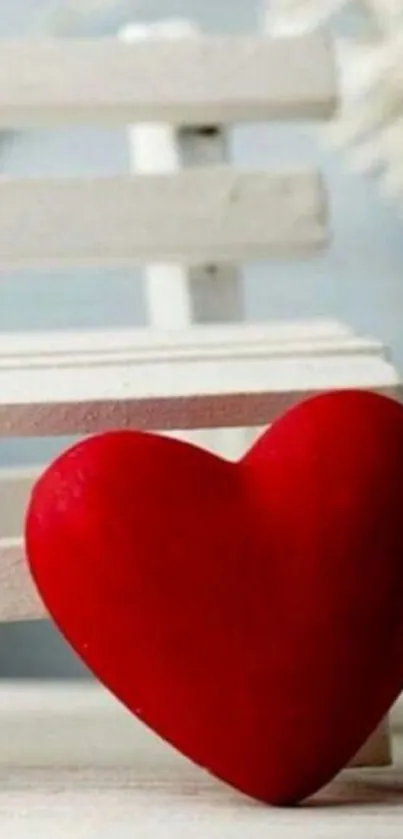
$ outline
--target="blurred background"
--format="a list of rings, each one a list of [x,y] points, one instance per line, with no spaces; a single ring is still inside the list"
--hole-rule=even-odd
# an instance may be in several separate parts
[[[319,166],[326,178],[331,206],[332,243],[324,255],[302,262],[271,261],[266,264],[245,266],[244,294],[247,317],[253,320],[331,315],[354,327],[356,331],[380,338],[389,346],[396,364],[403,371],[403,224],[395,204],[382,199],[376,182],[371,176],[352,174],[340,153],[328,151],[311,125],[269,125],[235,127],[231,135],[231,155],[240,165],[261,166],[293,163]],[[32,330],[123,325],[145,324],[145,311],[140,272],[85,270],[63,273],[0,273],[0,330]],[[113,35],[128,21],[148,21],[172,17],[187,17],[206,31],[257,31],[262,18],[261,0],[122,0],[106,5],[92,0],[92,13],[84,17],[77,12],[86,8],[86,0],[76,3],[77,14],[58,18],[59,3],[46,0],[4,0],[0,5],[0,36],[39,34],[48,26],[63,22],[66,34],[94,36]],[[113,175],[129,171],[127,138],[124,131],[76,128],[69,130],[36,131],[0,133],[0,174],[21,175]],[[86,678],[86,673],[47,622],[0,626],[0,678]],[[71,441],[65,438],[49,440],[0,440],[0,466],[44,462]],[[337,34],[356,27],[358,11],[350,3],[343,8],[334,24]]]

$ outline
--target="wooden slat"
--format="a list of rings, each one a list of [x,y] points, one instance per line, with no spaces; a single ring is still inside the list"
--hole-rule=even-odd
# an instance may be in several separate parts
[[[188,370],[201,362],[246,361],[253,365],[257,361],[270,361],[272,370],[280,363],[280,375],[283,360],[306,359],[309,365],[313,360],[337,359],[341,362],[362,357],[377,359],[383,363],[384,347],[379,341],[354,336],[341,323],[309,322],[295,322],[293,336],[291,323],[255,324],[201,327],[165,333],[148,329],[96,332],[17,334],[0,336],[0,370],[12,372],[17,380],[31,371],[37,370],[47,377],[55,377],[57,371],[91,369],[93,375],[103,376],[105,367],[117,365],[126,377],[133,365],[165,364],[167,360],[176,363],[175,371]],[[37,474],[36,469],[2,468],[0,472],[0,538],[18,536],[21,531],[23,517],[31,485]],[[224,429],[215,430],[206,429],[200,445],[234,459],[238,458],[258,433],[258,429],[251,427],[238,445],[232,437],[236,429],[224,431],[230,438],[228,446],[222,449]],[[187,440],[189,432],[174,432]]]
[[[129,376],[132,365],[158,365],[175,362],[176,376],[191,375],[189,365],[197,371],[199,362],[211,364],[238,360],[243,363],[270,362],[272,372],[279,363],[279,376],[283,368],[282,362],[306,359],[307,363],[338,359],[342,368],[344,359],[370,358],[384,363],[384,347],[380,341],[353,336],[347,329],[344,335],[340,324],[329,325],[329,334],[326,338],[323,333],[326,322],[316,324],[317,334],[303,334],[308,324],[295,325],[295,339],[290,338],[289,323],[273,325],[254,324],[200,327],[165,333],[148,329],[96,332],[22,334],[0,335],[0,371],[13,373],[16,381],[33,371],[40,371],[47,379],[67,370],[69,375],[74,375],[74,370],[91,369],[93,374],[103,377],[106,367],[119,368],[124,376]],[[35,470],[0,469],[0,537],[18,535],[31,483],[36,474]],[[222,440],[222,429],[218,430],[217,446],[211,429],[205,429],[202,445],[220,453]],[[235,458],[240,456],[257,432],[249,427],[244,438],[237,447],[232,440],[230,446]],[[310,325],[314,332],[315,321]]]
[[[27,354],[19,351],[2,353],[3,342],[0,336],[0,370],[48,369],[89,366],[94,367],[102,367],[116,364],[154,362],[159,363],[166,360],[168,352],[170,360],[189,362],[207,360],[241,359],[278,358],[312,357],[356,355],[384,356],[384,345],[378,340],[347,335],[342,341],[339,337],[310,340],[271,341],[269,337],[258,342],[253,341],[253,330],[245,330],[251,337],[251,341],[241,340],[225,341],[225,325],[216,330],[216,343],[197,340],[197,329],[184,331],[186,337],[189,332],[196,331],[192,344],[182,340],[179,333],[176,342],[172,340],[165,343],[152,342],[152,330],[135,330],[139,332],[151,333],[148,343],[137,342],[135,331],[131,343],[119,343],[113,348],[106,342],[98,348],[88,346],[80,351],[80,340],[72,347],[66,337],[64,347],[60,342],[58,351],[47,346],[37,353],[33,349]],[[238,332],[242,333],[242,327],[238,326]],[[112,333],[112,337],[117,337],[117,333]],[[88,333],[86,341],[92,334]]]
[[[385,348],[379,341],[355,336],[350,328],[339,322],[325,319],[321,320],[286,321],[200,326],[179,330],[136,329],[26,333],[4,333],[0,335],[0,370],[11,370],[18,376],[19,372],[37,368],[53,376],[56,369],[89,367],[101,377],[103,367],[117,364],[121,366],[174,359],[178,361],[197,362],[203,360],[244,359],[279,359],[300,357],[311,358],[369,355],[383,357]],[[0,538],[18,536],[21,531],[23,515],[31,485],[37,473],[36,469],[2,468],[0,472]],[[253,427],[247,429],[240,440],[236,429],[204,429],[202,441],[198,437],[198,444],[232,459],[237,459],[260,431]],[[192,431],[168,432],[187,440]]]
[[[201,351],[228,347],[232,352],[237,347],[245,350],[249,347],[282,346],[288,347],[294,343],[307,345],[312,350],[319,344],[326,342],[329,346],[333,342],[338,346],[344,346],[345,341],[356,338],[353,331],[347,324],[327,318],[308,319],[275,320],[266,322],[248,322],[240,324],[192,324],[191,328],[177,330],[148,327],[144,328],[133,328],[77,330],[52,330],[29,332],[0,332],[0,361],[7,364],[14,359],[22,366],[36,356],[54,359],[60,356],[90,355],[108,353],[126,353],[152,350],[172,353],[180,349]],[[369,339],[372,346],[380,343]]]
[[[104,365],[97,376],[89,365],[46,368],[20,368],[17,376],[14,369],[1,369],[0,374],[0,434],[4,436],[31,436],[88,433],[110,428],[131,427],[166,430],[175,429],[260,426],[267,423],[297,400],[319,390],[355,386],[395,393],[399,378],[392,365],[377,353],[371,354],[352,354],[340,356],[331,353],[327,356],[283,357],[231,358],[212,357],[200,360],[172,359],[166,358],[140,363],[123,361]]]
[[[77,122],[115,124],[156,121],[180,124],[210,124],[290,118],[326,118],[333,114],[336,103],[335,73],[332,53],[328,42],[317,34],[290,39],[249,36],[221,36],[174,39],[155,38],[150,42],[130,44],[114,39],[81,40],[45,39],[2,40],[0,54],[0,125],[4,127],[24,127]]]
[[[237,171],[228,167],[211,167],[178,173],[132,177],[95,179],[16,180],[4,178],[0,180],[0,206],[5,209],[0,215],[0,268],[19,267],[60,267],[86,265],[121,266],[158,261],[172,261],[194,264],[206,262],[240,261],[264,258],[270,255],[289,255],[315,251],[326,243],[325,218],[325,199],[320,178],[311,171],[282,172]]]
[[[327,354],[339,355],[368,353],[382,355],[383,347],[379,342],[368,339],[357,338],[349,327],[339,322],[326,319],[257,323],[198,326],[183,330],[132,329],[30,333],[4,333],[0,335],[0,368],[14,370],[17,376],[21,368],[44,368],[88,366],[95,370],[112,363],[128,364],[171,358],[192,360],[234,358],[264,358],[269,354],[272,358],[295,357],[296,352],[305,357]],[[197,430],[197,444],[209,450],[233,460],[238,459],[260,432],[259,426],[242,429],[242,435],[238,427]],[[13,484],[2,493],[3,469],[0,473],[0,536],[20,532],[8,526],[15,520],[15,504],[13,512]],[[194,430],[164,432],[175,435],[194,442]],[[5,513],[6,531],[2,530],[2,509]]]

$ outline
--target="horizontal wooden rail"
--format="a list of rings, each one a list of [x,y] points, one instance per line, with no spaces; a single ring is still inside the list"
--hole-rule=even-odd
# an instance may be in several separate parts
[[[329,43],[318,34],[290,39],[250,36],[221,36],[165,39],[160,38],[129,44],[116,39],[78,40],[48,38],[15,40],[2,39],[0,53],[0,125],[4,127],[24,127],[76,122],[114,124],[157,121],[183,125],[189,124],[207,125],[286,118],[326,118],[333,114],[336,104],[336,89],[333,56]]]
[[[357,339],[352,329],[343,323],[327,318],[265,321],[215,324],[196,324],[177,329],[164,329],[155,327],[106,329],[49,330],[30,332],[0,332],[0,363],[7,366],[9,362],[15,361],[22,366],[36,357],[50,358],[53,362],[63,356],[89,355],[141,352],[150,350],[158,352],[174,352],[178,349],[201,352],[218,348],[233,351],[237,348],[244,349],[269,346],[283,346],[287,350],[296,343],[303,344],[312,350],[319,344],[326,342],[329,346],[333,342],[339,347],[353,339],[376,348],[380,343],[371,339]]]
[[[199,428],[260,426],[270,422],[286,408],[310,393],[332,388],[359,387],[394,392],[399,382],[398,374],[390,363],[375,352],[365,354],[352,352],[339,356],[333,352],[320,355],[272,358],[269,354],[251,359],[214,356],[198,360],[181,358],[138,361],[117,360],[101,367],[96,375],[91,365],[79,365],[18,368],[18,376],[13,368],[0,370],[0,436],[39,436],[97,432],[103,429],[131,427],[165,430]]]
[[[272,375],[282,376],[283,362],[300,363],[325,365],[330,361],[338,361],[342,375],[346,362],[350,364],[361,358],[375,362],[374,372],[380,362],[389,379],[391,366],[385,361],[385,351],[381,341],[355,336],[351,329],[338,321],[316,320],[196,326],[176,331],[144,328],[137,329],[1,334],[0,339],[0,371],[13,373],[16,380],[32,371],[40,372],[48,379],[67,372],[69,376],[85,368],[92,370],[92,375],[103,377],[105,369],[111,366],[120,371],[120,376],[129,376],[133,366],[156,365],[156,369],[170,361],[175,365],[174,395],[182,388],[178,376],[190,378],[200,363],[212,365],[230,361],[232,370],[236,360],[254,365],[263,361]],[[31,485],[39,469],[2,468],[0,472],[0,538],[18,536],[21,531],[23,515]],[[229,434],[229,429],[222,429],[216,446],[217,431],[206,429],[203,438],[203,445],[221,454],[222,433]],[[251,426],[240,448],[231,446],[234,458],[238,458],[259,431]],[[179,436],[186,439],[187,433],[182,431]]]
[[[165,361],[168,353],[170,361],[196,362],[231,359],[250,360],[265,358],[278,359],[301,357],[345,356],[360,355],[384,356],[384,347],[380,341],[349,336],[342,341],[338,339],[318,339],[314,341],[295,340],[288,342],[272,342],[268,340],[257,343],[236,342],[212,346],[195,343],[188,345],[179,341],[166,346],[151,343],[138,347],[135,342],[112,349],[106,346],[97,350],[74,350],[67,348],[58,352],[49,350],[24,356],[19,353],[2,356],[0,338],[0,370],[15,370],[40,369],[47,370],[88,366],[94,368],[103,368],[104,366],[151,362],[159,363]]]
[[[210,167],[170,174],[98,179],[0,179],[0,206],[7,209],[0,216],[0,268],[19,267],[58,267],[84,265],[118,266],[169,261],[191,264],[254,260],[273,255],[301,254],[322,248],[326,242],[326,201],[320,178],[311,171],[282,172],[237,171],[228,167]]]

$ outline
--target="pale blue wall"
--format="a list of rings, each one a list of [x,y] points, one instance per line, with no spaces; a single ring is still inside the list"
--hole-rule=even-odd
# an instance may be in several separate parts
[[[237,162],[254,166],[293,162],[319,165],[326,176],[331,202],[332,244],[322,257],[292,264],[278,261],[246,268],[246,305],[249,316],[254,319],[318,315],[337,316],[360,330],[378,336],[388,343],[399,366],[403,369],[403,226],[394,210],[382,204],[374,183],[348,174],[338,158],[321,150],[308,126],[245,126],[233,132],[233,155]],[[142,291],[136,271],[86,271],[59,274],[13,275],[0,274],[0,330],[15,329],[142,323],[144,319]],[[0,149],[0,172],[13,174],[115,174],[127,170],[127,151],[123,132],[82,129],[73,131],[31,132],[24,135],[8,135]],[[254,28],[257,17],[256,3],[239,0],[143,0],[139,2],[120,2],[120,14],[109,15],[97,29],[98,33],[112,31],[128,17],[129,7],[138,19],[149,19],[171,14],[192,17],[206,29],[248,30]],[[44,624],[26,628],[18,626],[0,630],[0,674],[77,673],[76,665],[55,633]],[[38,0],[14,0],[0,5],[0,34],[14,34],[38,29],[38,12],[51,6]],[[66,441],[17,441],[1,440],[0,445],[0,464],[39,461],[57,451]]]

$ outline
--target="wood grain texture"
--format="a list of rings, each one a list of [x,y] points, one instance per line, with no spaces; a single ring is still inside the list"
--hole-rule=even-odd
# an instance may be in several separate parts
[[[354,335],[304,338],[296,336],[285,341],[280,335],[278,340],[263,331],[246,328],[246,336],[241,325],[230,330],[224,325],[217,328],[173,330],[165,336],[153,329],[141,328],[120,335],[119,331],[78,333],[54,333],[33,335],[31,344],[28,333],[14,333],[0,338],[0,370],[23,370],[39,368],[51,370],[73,367],[102,367],[115,364],[152,362],[159,363],[168,358],[173,361],[198,362],[205,360],[244,359],[256,360],[260,358],[282,359],[300,357],[367,356],[383,358],[385,354],[384,344],[376,339],[359,337]],[[19,334],[22,342],[18,347]]]
[[[174,39],[157,38],[149,42],[130,44],[114,39],[79,40],[46,38],[14,40],[2,39],[0,58],[0,126],[14,128],[82,122],[87,123],[118,124],[153,121],[180,124],[209,124],[291,118],[328,118],[334,113],[336,102],[335,72],[331,46],[322,36],[310,35],[289,39],[251,36],[220,36]]]
[[[142,328],[103,328],[84,330],[56,330],[13,332],[0,332],[0,362],[6,366],[11,362],[22,366],[34,357],[54,359],[64,356],[84,355],[88,356],[119,353],[129,354],[133,351],[145,351],[152,350],[169,353],[184,350],[192,350],[198,353],[211,349],[224,351],[225,347],[232,352],[238,347],[243,349],[277,345],[287,348],[298,343],[312,349],[323,342],[343,347],[345,342],[357,337],[349,326],[339,321],[326,318],[307,319],[275,320],[258,323],[248,322],[240,324],[192,324],[191,328],[176,330],[150,327]],[[380,342],[370,340],[373,347]]]
[[[368,388],[401,398],[398,374],[391,363],[376,352],[365,354],[351,352],[340,357],[331,353],[314,356],[256,357],[220,358],[216,356],[201,359],[171,358],[130,362],[117,360],[102,367],[102,375],[95,375],[91,365],[75,365],[0,369],[0,436],[37,436],[90,433],[113,428],[136,428],[162,430],[201,428],[247,427],[265,425],[298,400],[324,389],[355,387]]]
[[[0,370],[13,371],[17,377],[20,371],[38,369],[53,377],[56,369],[86,367],[101,375],[105,366],[149,362],[160,363],[168,358],[189,362],[249,359],[251,363],[259,359],[303,358],[361,355],[384,356],[384,346],[376,340],[358,337],[347,326],[335,321],[321,320],[303,321],[280,321],[264,324],[252,323],[200,326],[178,330],[161,330],[152,328],[66,332],[4,333],[0,336]],[[18,537],[21,532],[23,516],[31,486],[39,471],[38,467],[29,469],[17,468],[0,469],[0,538]],[[240,436],[239,429],[203,429],[203,440],[197,439],[197,444],[234,460],[238,458],[259,432],[258,428],[250,427]],[[185,439],[192,439],[191,431],[166,432]]]
[[[292,172],[238,171],[229,167],[203,167],[171,174],[95,179],[0,179],[0,204],[8,209],[0,215],[0,267],[55,267],[87,265],[121,266],[160,261],[194,264],[259,259],[270,255],[311,253],[326,244],[325,197],[320,178],[314,172],[303,170]]]
[[[297,403],[326,389],[323,381],[321,388],[307,389],[300,387],[292,391],[249,393],[164,398],[83,400],[76,403],[72,402],[18,404],[0,405],[0,436],[8,437],[82,435],[117,429],[134,428],[141,430],[160,430],[256,427],[271,423],[283,412]],[[395,385],[374,387],[370,375],[365,387],[403,402],[403,389]],[[353,387],[352,380],[339,387]]]

